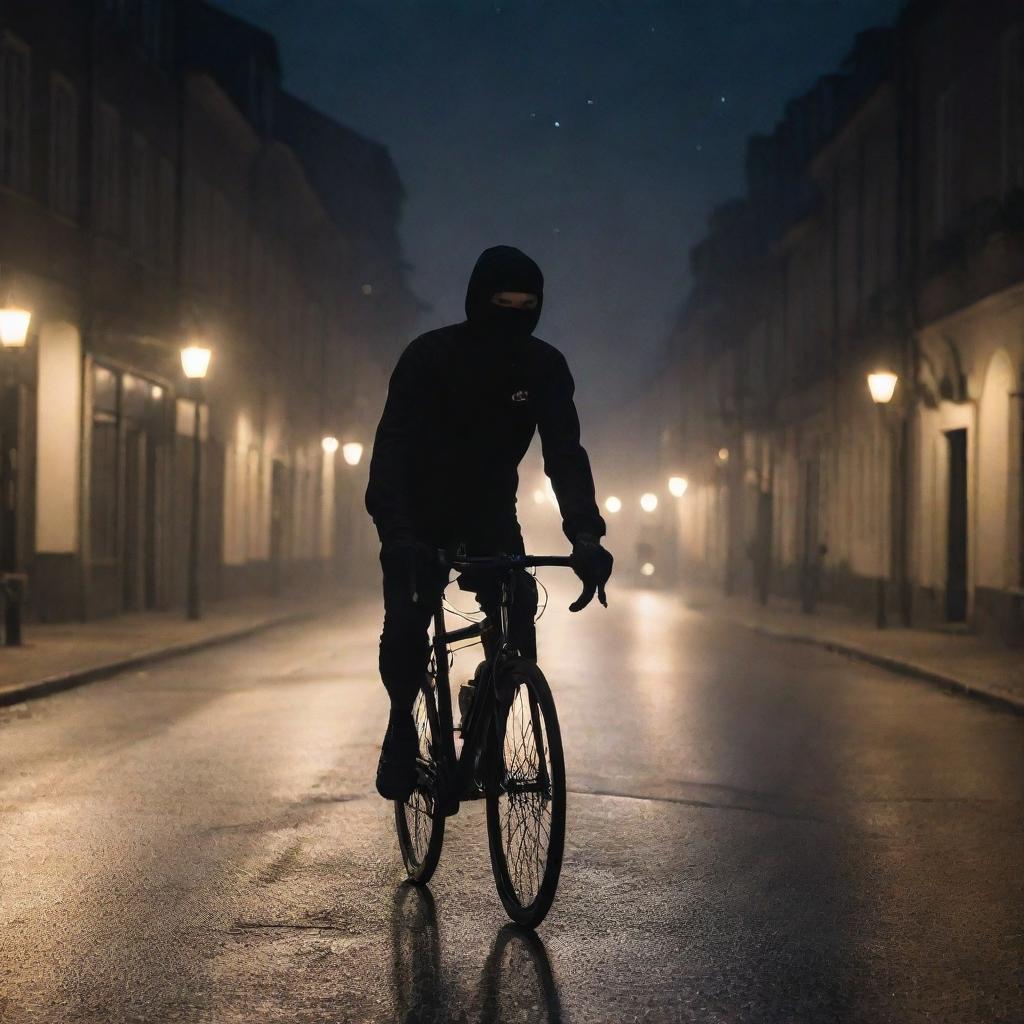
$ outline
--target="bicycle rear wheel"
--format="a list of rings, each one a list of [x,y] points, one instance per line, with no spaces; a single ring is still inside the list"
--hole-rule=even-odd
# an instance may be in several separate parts
[[[413,712],[419,739],[419,748],[417,757],[419,777],[416,788],[406,801],[395,801],[396,827],[402,856],[410,881],[425,885],[434,873],[440,856],[445,826],[445,818],[439,794],[440,774],[438,759],[441,748],[440,727],[434,691],[428,679],[417,694]]]
[[[491,776],[488,787],[487,814],[490,857],[498,894],[509,917],[518,924],[533,928],[543,920],[554,900],[561,869],[565,834],[566,790],[563,750],[556,710],[548,683],[536,664],[526,661],[514,661],[505,666],[498,680],[495,716],[497,742],[491,742]]]

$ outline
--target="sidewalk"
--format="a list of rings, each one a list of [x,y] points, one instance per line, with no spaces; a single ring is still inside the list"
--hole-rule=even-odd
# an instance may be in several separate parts
[[[22,647],[0,647],[0,707],[63,690],[123,671],[240,638],[280,625],[310,617],[325,606],[325,601],[283,596],[251,598],[210,603],[199,622],[186,621],[182,611],[139,613],[83,623],[49,624],[27,623],[24,627]]]
[[[690,587],[683,592],[690,608],[729,619],[762,634],[818,646],[886,669],[991,702],[1024,714],[1024,651],[1003,645],[999,641],[969,634],[894,627],[882,630],[842,607],[822,605],[814,615],[803,615],[796,604],[774,597],[766,608],[747,597],[727,597],[710,588]]]

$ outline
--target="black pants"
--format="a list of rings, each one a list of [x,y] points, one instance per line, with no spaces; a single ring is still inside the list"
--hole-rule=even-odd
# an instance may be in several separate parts
[[[395,711],[410,710],[425,673],[429,655],[428,630],[433,613],[448,580],[448,574],[439,571],[430,579],[417,579],[418,602],[412,600],[408,565],[392,565],[382,556],[383,586],[385,613],[380,643],[379,665],[381,677]],[[509,613],[509,641],[525,658],[536,659],[536,639],[534,623],[538,604],[536,584],[531,574],[516,571]],[[474,592],[481,609],[494,623],[498,621],[500,602],[500,581],[495,573],[482,573],[474,578],[460,577],[460,587]],[[520,539],[517,545],[481,550],[480,554],[491,554],[498,550],[522,553],[522,543]]]

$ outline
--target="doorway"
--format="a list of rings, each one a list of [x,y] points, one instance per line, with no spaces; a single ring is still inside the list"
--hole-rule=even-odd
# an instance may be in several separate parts
[[[157,533],[159,519],[157,508],[156,440],[160,435],[164,389],[143,378],[125,373],[121,380],[121,429],[123,433],[123,498],[121,566],[122,608],[127,611],[149,610],[156,607],[159,587]]]
[[[968,547],[967,498],[967,429],[961,428],[946,432],[948,451],[948,491],[946,593],[946,617],[949,622],[964,622],[967,616],[967,551]]]

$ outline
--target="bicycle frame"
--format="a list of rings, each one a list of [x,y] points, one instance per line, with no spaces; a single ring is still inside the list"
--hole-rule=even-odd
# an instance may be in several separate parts
[[[462,724],[463,747],[460,757],[456,752],[449,664],[449,645],[476,638],[483,638],[486,620],[450,631],[445,626],[443,604],[440,600],[434,612],[432,645],[435,669],[434,679],[443,754],[441,764],[448,767],[448,772],[442,767],[443,787],[449,794],[447,813],[455,813],[459,800],[479,798],[482,794],[477,790],[474,777],[485,746],[482,724],[490,720],[494,699],[494,682],[498,660],[504,650],[507,633],[507,608],[505,602],[507,582],[502,582],[502,621],[498,625],[495,649],[489,652],[485,641],[485,656],[488,666],[472,704],[468,720]]]
[[[442,775],[441,791],[447,794],[446,814],[456,814],[460,800],[479,799],[485,795],[476,785],[477,770],[486,749],[485,724],[494,721],[495,685],[500,666],[508,656],[508,611],[514,572],[540,565],[571,566],[571,560],[563,556],[509,556],[451,561],[441,552],[441,563],[451,569],[485,569],[500,572],[499,622],[493,625],[488,619],[454,630],[447,630],[444,619],[443,592],[434,610],[432,646],[435,669],[434,678],[443,757],[437,761]],[[463,748],[460,756],[456,754],[448,657],[450,645],[475,638],[483,639],[487,669],[475,695],[467,722],[462,723]],[[492,642],[485,633],[485,623],[497,633]]]

